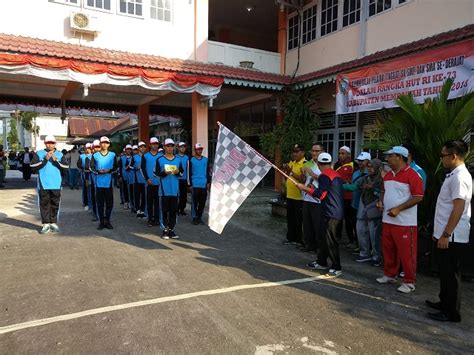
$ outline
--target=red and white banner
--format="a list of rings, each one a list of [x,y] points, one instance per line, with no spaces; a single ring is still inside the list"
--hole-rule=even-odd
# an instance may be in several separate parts
[[[437,96],[441,90],[443,84],[446,79],[451,77],[454,81],[449,98],[459,97],[474,89],[474,39],[454,45],[427,51],[420,54],[415,54],[399,59],[372,65],[353,72],[337,75],[336,86],[336,113],[341,114],[368,111],[396,107],[395,101],[400,95],[411,93],[418,103],[423,103],[425,99]]]

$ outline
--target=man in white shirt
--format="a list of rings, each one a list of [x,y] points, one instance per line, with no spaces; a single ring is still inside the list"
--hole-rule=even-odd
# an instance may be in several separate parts
[[[434,222],[433,239],[436,243],[438,255],[440,278],[440,302],[425,301],[429,307],[439,310],[437,313],[428,313],[429,318],[439,321],[461,322],[460,309],[460,296],[461,276],[460,271],[462,258],[462,254],[466,248],[469,241],[471,210],[472,186],[472,178],[464,163],[464,158],[468,150],[468,146],[463,140],[453,140],[445,143],[442,149],[440,157],[443,167],[450,171],[446,176],[437,199]]]

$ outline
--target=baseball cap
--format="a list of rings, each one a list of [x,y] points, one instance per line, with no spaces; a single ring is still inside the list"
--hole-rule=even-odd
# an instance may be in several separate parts
[[[93,147],[100,147],[100,141],[98,140],[94,140],[93,143]]]
[[[85,146],[86,150],[88,148],[92,148],[92,144],[90,143],[86,143]]]
[[[108,137],[104,136],[103,135],[100,139],[100,143],[101,143],[105,142],[110,143],[110,141]]]
[[[52,135],[47,135],[44,140],[44,143],[56,143],[56,140],[54,136]]]
[[[132,149],[132,145],[128,144],[125,146],[125,149]]]
[[[318,162],[323,163],[330,163],[332,162],[332,158],[330,154],[325,152],[322,152],[318,157]]]
[[[294,146],[292,148],[293,151],[303,151],[304,149],[303,145],[301,144],[294,144]]]
[[[138,144],[138,147],[145,146],[146,146],[146,143],[142,141],[141,140]]]
[[[181,142],[178,143],[178,145],[179,147],[184,146],[186,146],[186,143],[181,141]]]
[[[204,149],[203,145],[200,143],[196,143],[194,147],[196,149]]]
[[[150,139],[150,144],[158,144],[159,142],[158,138],[154,137],[153,137],[151,138]]]
[[[367,152],[361,152],[357,158],[355,159],[361,161],[365,160],[369,160],[370,162],[371,158],[371,154]]]
[[[406,158],[408,158],[409,152],[407,148],[400,146],[394,146],[389,150],[384,152],[385,155],[394,154],[400,155]]]
[[[175,143],[173,139],[169,138],[168,138],[164,140],[166,141],[164,143],[165,147],[167,145],[175,145]]]
[[[138,145],[133,145],[132,148],[134,150],[138,150]]]
[[[350,154],[351,154],[351,150],[350,147],[346,146],[343,146],[339,148],[339,150],[343,150]]]

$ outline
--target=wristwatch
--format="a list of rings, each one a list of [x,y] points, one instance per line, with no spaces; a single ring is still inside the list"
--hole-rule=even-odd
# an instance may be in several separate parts
[[[445,231],[444,231],[441,236],[443,238],[450,238],[451,236],[451,234],[450,234]]]

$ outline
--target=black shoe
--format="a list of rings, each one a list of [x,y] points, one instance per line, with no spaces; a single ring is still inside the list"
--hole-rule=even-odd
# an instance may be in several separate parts
[[[169,230],[168,232],[168,236],[172,239],[179,239],[179,236],[176,235],[174,231],[175,230]]]
[[[283,243],[281,244],[286,245],[292,245],[295,243],[287,240],[285,240],[281,242]]]
[[[180,215],[185,216],[188,214],[184,211],[182,211],[181,210]]]
[[[97,226],[97,230],[102,230],[106,227],[105,226],[103,222],[100,222],[98,228]]]
[[[429,300],[425,300],[425,304],[429,307],[437,310],[442,310],[442,306],[441,302],[433,302]]]
[[[198,219],[196,218],[194,218],[192,222],[194,226],[195,225],[198,225],[199,223]]]
[[[162,235],[162,239],[169,239],[169,237],[168,233],[169,233],[167,229],[165,229],[164,231],[163,229]]]
[[[381,260],[372,260],[370,263],[371,266],[378,267],[381,265]]]
[[[5,185],[1,184],[0,183],[0,188],[5,188]]]
[[[155,223],[153,220],[149,220],[148,223],[148,227],[153,227]]]
[[[110,222],[111,221],[106,221],[104,224],[105,228],[109,229],[113,229],[113,227]]]
[[[93,217],[91,221],[98,221],[97,217]]]
[[[203,220],[199,218],[198,221],[198,222],[200,225],[204,225],[206,224],[202,221]]]
[[[459,322],[461,321],[460,317],[458,318],[451,318],[447,316],[444,312],[437,312],[435,313],[428,313],[427,316],[432,319],[437,321],[444,322]]]

